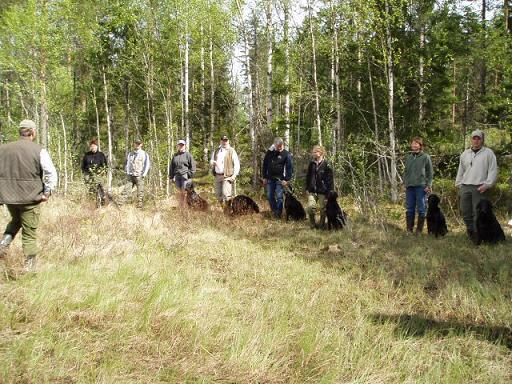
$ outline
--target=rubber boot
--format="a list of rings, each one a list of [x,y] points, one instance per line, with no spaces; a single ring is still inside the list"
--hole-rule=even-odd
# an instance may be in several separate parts
[[[24,266],[24,271],[27,272],[33,272],[35,271],[36,263],[36,255],[27,255],[25,259]]]
[[[414,215],[408,215],[410,214],[406,215],[406,219],[407,231],[408,233],[412,233],[414,228],[414,223],[415,219]]]
[[[14,237],[10,234],[4,234],[1,240],[0,241],[0,258],[4,257],[6,254],[10,244],[12,242],[13,238]]]
[[[417,224],[416,231],[417,234],[421,234],[423,230],[425,219],[425,217],[423,216],[418,216],[418,220]]]

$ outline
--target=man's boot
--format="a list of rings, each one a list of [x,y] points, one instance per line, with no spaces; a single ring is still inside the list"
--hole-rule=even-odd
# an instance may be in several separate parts
[[[10,234],[4,234],[1,240],[0,241],[0,258],[4,257],[6,254],[9,246],[13,239],[13,236]]]
[[[35,271],[36,263],[36,255],[27,255],[25,259],[24,266],[24,271],[27,272],[33,272]]]
[[[414,228],[414,223],[415,219],[414,215],[408,215],[410,214],[406,215],[406,221],[407,231],[408,233],[412,233]]]
[[[416,233],[422,233],[424,225],[425,219],[425,217],[423,216],[418,216],[418,220],[416,229]]]

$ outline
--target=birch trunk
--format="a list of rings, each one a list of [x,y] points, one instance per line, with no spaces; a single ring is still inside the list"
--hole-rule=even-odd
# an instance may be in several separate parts
[[[386,1],[385,5],[386,9],[386,31],[387,77],[388,99],[388,123],[390,147],[390,173],[391,199],[394,204],[398,201],[398,191],[397,170],[396,147],[395,129],[394,120],[394,70],[393,51],[392,38],[389,23],[389,19],[391,14],[388,2]]]
[[[187,147],[191,147],[191,142],[189,122],[189,41],[188,28],[185,34],[185,50],[184,55],[185,53],[184,72],[184,106],[185,140],[187,143]]]
[[[272,81],[273,69],[272,65],[273,55],[273,37],[272,14],[272,0],[267,0],[266,5],[266,12],[267,34],[268,43],[267,60],[267,99],[266,118],[267,128],[270,132],[272,126],[273,114],[272,86]]]
[[[215,84],[214,60],[213,59],[214,51],[213,38],[211,19],[209,22],[209,50],[210,72],[210,124],[209,147],[211,152],[215,151],[214,150],[214,145],[213,138],[215,131]]]
[[[289,11],[290,4],[287,0],[284,5],[284,42],[285,64],[285,86],[286,90],[285,99],[284,111],[285,115],[285,130],[284,137],[285,147],[288,151],[290,144],[290,67],[289,26]]]
[[[316,41],[314,32],[313,28],[312,13],[312,9],[311,4],[312,3],[308,2],[309,20],[309,25],[311,41],[312,54],[313,76],[313,80],[315,99],[315,107],[316,125],[318,137],[318,141],[319,145],[323,145],[322,140],[321,124],[320,113],[320,99],[318,86],[317,75],[316,50]]]
[[[102,66],[102,74],[104,93],[104,104],[106,117],[107,127],[108,151],[108,166],[107,187],[108,191],[112,191],[112,170],[113,152],[112,143],[111,120],[111,113],[109,108],[108,99],[108,84],[106,76],[105,68],[106,67]]]
[[[251,161],[253,170],[252,183],[253,187],[257,187],[258,174],[257,153],[256,138],[254,126],[254,117],[253,94],[250,60],[250,49],[241,6],[240,0],[236,0],[237,7],[241,30],[242,32],[244,47],[244,63],[245,67],[248,92],[248,116],[250,128],[250,137],[252,153]]]
[[[62,113],[60,113],[61,125],[62,127],[64,148],[64,159],[63,163],[64,177],[64,195],[68,194],[67,193],[68,187],[68,166],[67,161],[68,157],[67,136],[67,132],[64,120]]]
[[[419,103],[418,108],[418,120],[421,127],[424,121],[424,102],[425,104],[424,97],[424,56],[425,34],[425,27],[422,21],[422,25],[420,25],[419,42],[419,47],[420,51],[419,58],[419,66],[418,70],[419,80],[418,89],[419,87],[418,94],[418,99]]]

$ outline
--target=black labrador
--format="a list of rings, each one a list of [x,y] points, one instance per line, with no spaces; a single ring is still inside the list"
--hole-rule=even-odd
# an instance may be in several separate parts
[[[476,205],[476,244],[487,243],[495,244],[500,241],[505,241],[505,234],[494,214],[491,202],[487,199],[483,199]]]
[[[427,228],[428,234],[435,235],[436,239],[439,236],[445,236],[448,231],[446,222],[445,217],[439,206],[440,200],[439,196],[435,194],[431,194],[428,198],[428,206],[426,218],[427,224]]]
[[[187,205],[192,209],[206,212],[209,208],[208,202],[199,195],[195,190],[194,184],[191,181],[185,184],[186,198]]]
[[[306,213],[302,205],[298,199],[294,195],[292,187],[288,186],[287,188],[284,188],[284,193],[285,197],[284,206],[286,213],[286,218],[287,222],[290,218],[294,220],[304,220],[306,217]]]
[[[329,191],[326,197],[326,208],[327,226],[328,230],[338,230],[343,228],[346,224],[346,215],[343,211],[339,205],[337,201],[338,195],[336,191]]]

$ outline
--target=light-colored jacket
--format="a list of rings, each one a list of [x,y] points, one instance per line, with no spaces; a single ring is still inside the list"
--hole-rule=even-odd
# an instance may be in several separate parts
[[[126,174],[133,176],[141,176],[145,177],[147,174],[151,166],[149,156],[144,150],[140,149],[130,152],[128,155],[126,165]]]
[[[458,171],[455,184],[456,186],[465,185],[480,185],[485,184],[489,188],[493,186],[496,183],[498,171],[496,157],[492,150],[486,147],[482,147],[479,151],[475,152],[471,149],[467,149],[461,154],[460,158]]]

